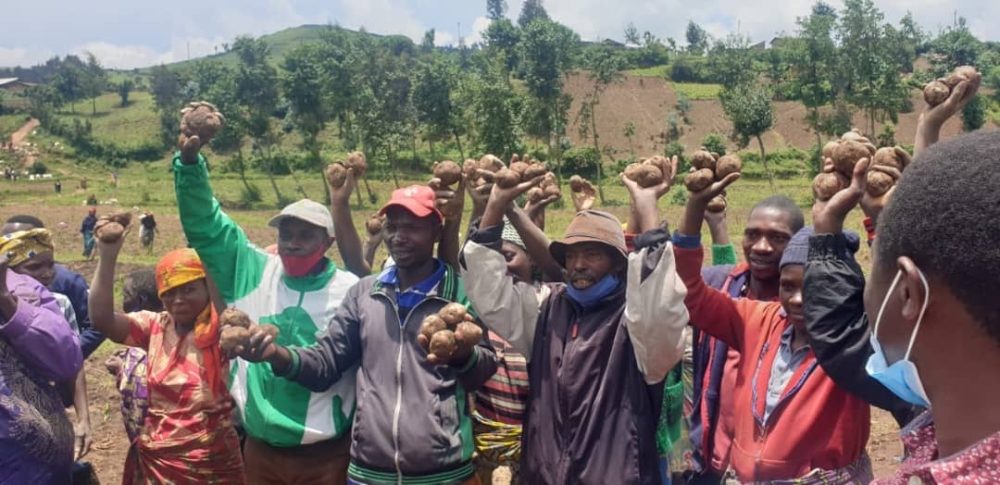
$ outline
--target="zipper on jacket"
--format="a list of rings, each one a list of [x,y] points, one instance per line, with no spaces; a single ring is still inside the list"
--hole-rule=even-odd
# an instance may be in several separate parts
[[[560,390],[560,411],[565,421],[561,431],[563,436],[563,454],[559,468],[559,483],[565,483],[569,473],[569,465],[571,461],[569,454],[570,450],[570,431],[573,427],[573,423],[568,422],[571,414],[568,408],[568,392],[563,384],[562,372],[560,372],[557,377]],[[570,359],[576,338],[578,336],[579,320],[579,316],[575,311],[573,324],[570,330],[570,338],[564,345],[562,356],[562,362],[565,364],[561,370],[568,373],[569,369]]]

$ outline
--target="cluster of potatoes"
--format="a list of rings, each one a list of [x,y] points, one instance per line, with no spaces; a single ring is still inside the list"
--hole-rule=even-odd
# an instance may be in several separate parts
[[[226,308],[219,317],[221,330],[220,337],[220,348],[227,353],[238,353],[243,349],[248,348],[251,333],[250,330],[253,327],[259,327],[265,334],[269,335],[275,340],[279,334],[279,330],[276,326],[268,324],[258,325],[252,321],[246,313],[234,308]]]
[[[692,154],[691,163],[692,167],[690,172],[685,178],[685,187],[692,192],[699,192],[706,189],[716,181],[720,181],[729,175],[742,172],[742,161],[738,156],[734,155],[721,156],[717,153],[708,151],[704,146]],[[711,212],[723,212],[727,206],[725,190],[724,192],[711,200],[705,209]]]
[[[911,156],[901,147],[885,147],[877,149],[873,143],[856,129],[846,133],[838,140],[831,141],[824,146],[822,152],[824,160],[832,160],[832,165],[825,166],[823,171],[813,180],[813,192],[817,200],[826,201],[850,185],[855,166],[862,159],[872,159],[866,178],[868,194],[876,198],[886,193],[895,183],[894,178],[884,172],[870,169],[876,166],[886,166],[901,171],[911,163]]]
[[[952,92],[960,82],[974,78],[977,73],[976,69],[971,66],[960,66],[953,71],[949,76],[935,80],[925,85],[923,90],[925,101],[932,107],[939,105],[949,98]]]
[[[204,146],[225,124],[225,118],[217,109],[213,104],[202,101],[191,103],[181,111],[182,115],[180,130],[181,128],[182,138],[188,138],[197,135]]]
[[[113,244],[118,242],[124,235],[131,223],[132,219],[132,214],[128,212],[120,211],[101,216],[95,226],[95,236],[101,243],[108,244]]]
[[[442,308],[437,314],[430,315],[423,320],[418,337],[418,343],[428,351],[428,361],[433,364],[439,364],[448,363],[454,355],[472,350],[483,338],[482,329],[472,321],[464,305],[457,303],[450,303]]]
[[[347,156],[345,161],[338,161],[331,164],[327,167],[326,174],[326,178],[329,185],[334,188],[341,188],[346,182],[348,168],[353,170],[355,177],[359,178],[363,176],[368,167],[365,155],[361,152],[350,152]]]

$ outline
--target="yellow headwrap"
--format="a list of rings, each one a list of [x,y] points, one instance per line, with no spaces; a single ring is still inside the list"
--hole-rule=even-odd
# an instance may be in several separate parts
[[[195,250],[188,248],[183,248],[172,251],[163,256],[156,268],[156,280],[159,296],[172,289],[179,287],[196,280],[206,278],[206,272]]]
[[[55,251],[51,239],[51,233],[46,229],[42,228],[25,231],[19,231],[6,235],[0,236],[0,254],[4,255],[8,258],[10,266],[16,266],[42,253]]]

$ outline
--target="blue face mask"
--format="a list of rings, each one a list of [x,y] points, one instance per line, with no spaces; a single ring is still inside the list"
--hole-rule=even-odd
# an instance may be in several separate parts
[[[922,272],[920,278],[925,290],[925,298],[916,324],[913,330],[905,356],[901,360],[889,365],[877,338],[878,329],[884,312],[890,297],[902,277],[901,270],[896,276],[885,297],[876,320],[875,327],[871,335],[870,339],[874,352],[870,357],[866,366],[866,372],[899,398],[911,404],[929,408],[930,403],[915,366],[909,359],[912,348],[929,301],[929,286]]]
[[[572,299],[585,308],[592,307],[615,291],[620,284],[620,280],[613,274],[608,274],[595,284],[583,290],[577,289],[570,284],[566,284],[567,292]]]

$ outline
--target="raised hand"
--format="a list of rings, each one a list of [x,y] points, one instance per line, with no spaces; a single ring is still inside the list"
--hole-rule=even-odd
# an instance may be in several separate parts
[[[348,206],[350,202],[350,198],[356,189],[357,185],[357,178],[353,168],[346,168],[346,174],[343,184],[338,187],[330,182],[330,173],[335,170],[339,170],[339,167],[335,168],[335,164],[330,164],[327,169],[327,179],[330,192],[331,203]]]
[[[453,190],[447,187],[442,185],[441,180],[437,178],[432,178],[428,184],[431,189],[435,191],[436,200],[435,201],[436,206],[445,218],[450,221],[461,220],[464,208],[464,202],[465,182],[464,178],[459,181],[457,188]]]
[[[867,173],[870,161],[866,158],[859,161],[855,166],[850,186],[838,192],[828,201],[817,201],[813,207],[813,213],[815,233],[820,234],[837,234],[842,232],[844,221],[849,213],[855,208],[865,195]],[[886,199],[893,192],[891,188],[882,198]]]
[[[585,179],[580,179],[581,189],[582,190],[578,191],[571,190],[571,196],[577,212],[592,209],[597,197],[597,193],[596,189],[590,181]]]

